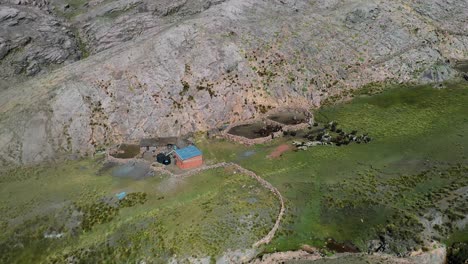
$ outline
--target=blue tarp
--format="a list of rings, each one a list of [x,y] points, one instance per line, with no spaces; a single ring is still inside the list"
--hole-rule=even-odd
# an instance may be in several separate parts
[[[116,197],[120,200],[124,199],[126,197],[127,193],[126,192],[123,192],[116,194]]]
[[[202,155],[202,152],[196,147],[192,145],[189,146],[184,148],[183,148],[175,150],[176,155],[182,160],[186,160],[194,157]]]

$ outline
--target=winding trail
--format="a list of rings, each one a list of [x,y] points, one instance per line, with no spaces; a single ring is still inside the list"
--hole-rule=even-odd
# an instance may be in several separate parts
[[[252,246],[253,248],[257,248],[262,245],[270,243],[274,237],[280,225],[282,219],[285,212],[285,206],[283,197],[276,187],[275,187],[270,183],[262,178],[252,171],[246,169],[239,165],[235,163],[229,162],[223,162],[212,165],[204,166],[190,171],[182,174],[175,174],[168,170],[162,167],[152,167],[153,171],[158,172],[169,175],[176,178],[183,178],[192,176],[204,171],[219,168],[233,167],[240,172],[245,175],[249,176],[257,181],[264,187],[268,189],[277,197],[280,202],[280,210],[276,220],[275,224],[268,234],[264,237],[256,242]]]

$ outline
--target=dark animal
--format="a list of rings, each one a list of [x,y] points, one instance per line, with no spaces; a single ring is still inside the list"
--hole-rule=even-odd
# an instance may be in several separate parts
[[[257,134],[263,137],[266,137],[271,135],[272,133],[280,131],[283,128],[280,126],[275,126],[267,125],[266,127],[262,128],[259,130],[255,132]]]

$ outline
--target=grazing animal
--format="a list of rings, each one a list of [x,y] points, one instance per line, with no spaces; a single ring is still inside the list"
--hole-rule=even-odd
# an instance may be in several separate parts
[[[298,149],[301,150],[306,150],[309,148],[306,146],[299,146]]]
[[[303,142],[297,141],[293,141],[293,145],[297,146],[301,146],[305,143]]]

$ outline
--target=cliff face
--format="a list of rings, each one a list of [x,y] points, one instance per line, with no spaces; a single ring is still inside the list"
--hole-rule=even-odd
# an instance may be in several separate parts
[[[39,35],[56,34],[63,37],[50,38],[49,46],[62,47],[60,59],[45,62],[38,76],[10,75],[4,79],[0,93],[0,165],[11,163],[23,164],[52,159],[63,153],[91,154],[104,145],[151,136],[172,136],[215,127],[227,122],[250,118],[271,108],[288,105],[310,107],[319,107],[322,100],[345,89],[355,88],[371,82],[396,81],[436,82],[456,76],[451,64],[457,60],[466,60],[468,56],[468,21],[466,0],[448,1],[424,0],[402,1],[277,0],[159,1],[134,0],[108,1],[73,1],[55,0],[50,2],[12,1],[0,5],[0,14],[10,14],[9,7],[24,12],[42,12],[64,26],[62,31],[45,30]],[[15,31],[15,26],[6,26],[10,18],[0,15],[0,30]],[[0,62],[0,66],[9,71],[14,71],[5,61],[18,54],[9,52]],[[39,37],[25,44],[23,51],[32,49],[41,43]],[[7,40],[0,40],[0,52],[3,44],[14,39],[10,33]],[[52,72],[51,64],[63,65]],[[72,62],[88,54],[86,59]],[[31,30],[39,24],[31,23]],[[40,51],[30,57],[40,56]]]

